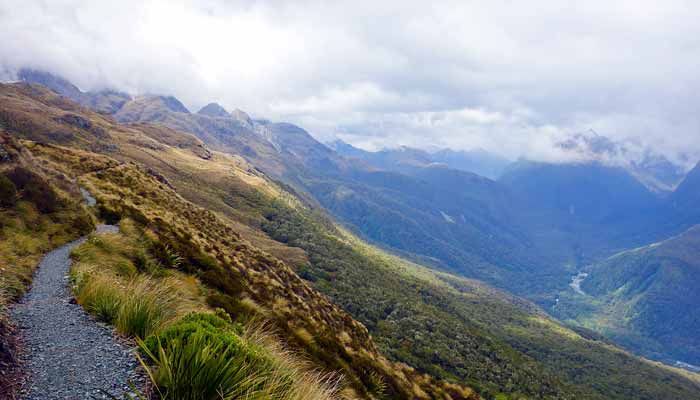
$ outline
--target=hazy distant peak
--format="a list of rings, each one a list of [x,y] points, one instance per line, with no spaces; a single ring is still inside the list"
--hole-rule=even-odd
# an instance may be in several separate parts
[[[237,108],[230,113],[231,118],[232,117],[250,129],[253,129],[254,125],[254,123],[250,116],[245,112]]]
[[[70,98],[79,102],[84,99],[84,93],[77,87],[65,79],[45,71],[38,70],[27,68],[22,68],[18,73],[18,79],[30,83],[37,83],[45,86],[57,93],[63,96]]]
[[[171,111],[175,112],[190,113],[190,111],[176,98],[172,96],[156,96],[163,104],[167,108]]]
[[[599,135],[594,130],[589,130],[584,132],[573,134],[565,139],[558,142],[555,145],[563,150],[589,156],[594,155],[612,157],[616,157],[625,154],[628,150],[620,143],[615,142],[604,136]]]
[[[596,161],[608,165],[624,168],[648,188],[655,192],[662,193],[672,191],[685,176],[685,168],[672,162],[662,154],[637,142],[629,141],[614,141],[591,130],[573,134],[555,144],[575,162],[590,161]]]
[[[196,114],[212,117],[230,117],[229,113],[220,105],[213,102],[206,105],[199,110]]]
[[[105,88],[107,89],[102,89],[95,91],[93,91],[87,92],[92,95],[96,95],[113,96],[120,97],[131,100],[132,96],[125,92],[113,89],[111,89]]]

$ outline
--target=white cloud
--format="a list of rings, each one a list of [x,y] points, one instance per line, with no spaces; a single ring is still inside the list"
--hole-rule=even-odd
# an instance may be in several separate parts
[[[459,148],[480,146],[509,156],[558,157],[551,145],[557,135],[592,128],[615,139],[637,137],[676,158],[700,156],[700,119],[695,109],[700,101],[700,24],[700,5],[686,1],[595,1],[579,2],[445,1],[432,3],[404,1],[313,2],[145,1],[101,2],[70,0],[6,0],[0,3],[0,72],[28,65],[62,74],[85,89],[112,86],[130,91],[173,94],[195,109],[213,99],[228,108],[242,108],[258,116],[298,123],[323,140],[337,135],[365,145],[447,145]]]

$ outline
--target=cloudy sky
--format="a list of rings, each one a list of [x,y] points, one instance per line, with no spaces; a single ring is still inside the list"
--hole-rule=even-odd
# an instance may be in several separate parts
[[[194,110],[213,100],[229,109],[241,108],[255,116],[297,123],[322,140],[338,137],[369,149],[400,144],[419,146],[482,147],[514,158],[523,155],[543,158],[552,156],[552,138],[589,129],[613,138],[639,140],[674,157],[700,158],[700,5],[693,1],[443,1],[431,2],[391,1],[316,2],[144,1],[0,0],[0,73],[7,77],[24,65],[63,75],[85,90],[112,86],[133,93],[173,94]]]

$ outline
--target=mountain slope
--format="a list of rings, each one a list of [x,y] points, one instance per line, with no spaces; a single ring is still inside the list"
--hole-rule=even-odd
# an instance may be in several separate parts
[[[573,317],[578,323],[611,336],[628,347],[654,358],[672,362],[678,360],[692,364],[700,364],[700,339],[696,334],[700,329],[700,313],[697,306],[700,302],[700,264],[697,255],[700,250],[700,226],[695,226],[681,234],[666,240],[633,250],[625,251],[587,268],[589,275],[582,283],[581,288],[588,296],[592,296],[590,308],[576,307],[581,312]]]
[[[343,373],[351,389],[360,397],[366,397],[374,378],[385,382],[388,396],[394,398],[476,398],[475,394],[468,389],[436,380],[399,364],[390,363],[379,354],[365,327],[299,278],[287,265],[243,239],[234,227],[241,226],[183,199],[166,177],[149,166],[133,162],[142,159],[171,172],[179,164],[187,168],[180,177],[185,178],[194,172],[220,175],[253,198],[261,199],[279,192],[271,182],[231,156],[201,152],[200,141],[190,136],[160,127],[139,128],[118,126],[111,120],[73,105],[74,115],[91,122],[71,130],[67,148],[27,141],[24,145],[35,159],[59,172],[67,183],[78,181],[93,194],[104,217],[110,219],[130,218],[158,233],[160,239],[181,256],[209,289],[207,298],[211,305],[225,308],[235,317],[242,313],[256,315],[275,324],[290,345],[304,352],[318,367]],[[0,91],[0,104],[10,121],[32,117],[33,126],[50,125],[66,111],[50,105],[59,100],[44,88],[20,85],[3,85]],[[50,129],[17,130],[3,123],[1,127],[18,136],[51,143]],[[102,142],[99,147],[110,157],[84,150],[95,148],[89,139]],[[105,130],[98,137],[94,133],[95,126]],[[246,201],[245,197],[231,196],[232,201]],[[197,187],[202,181],[188,181]],[[264,184],[265,190],[255,189]]]
[[[390,171],[406,173],[412,173],[415,169],[438,165],[445,166],[452,169],[473,173],[492,179],[496,179],[503,173],[510,161],[481,149],[466,151],[457,151],[446,149],[430,152],[404,146],[394,149],[385,149],[374,152],[362,150],[340,140],[336,140],[328,144],[332,149],[342,156],[360,159],[377,168]]]
[[[689,172],[685,178],[679,185],[671,196],[670,201],[676,212],[686,217],[695,218],[700,215],[700,212],[695,211],[696,206],[700,200],[700,164],[698,164]]]
[[[84,106],[89,107],[98,112],[109,114],[116,112],[124,106],[131,98],[128,94],[113,90],[106,89],[96,92],[83,92],[73,84],[60,77],[41,71],[29,69],[23,69],[19,71],[18,78],[23,81],[31,83],[37,83],[47,87],[60,94]]]
[[[194,133],[212,148],[242,156],[265,173],[294,185],[302,193],[307,191],[319,202],[345,222],[356,227],[369,238],[398,250],[424,257],[431,257],[436,265],[513,289],[523,293],[534,287],[511,272],[526,269],[537,274],[554,276],[558,273],[539,266],[556,264],[542,261],[531,250],[532,245],[513,225],[507,211],[509,202],[508,194],[492,181],[469,173],[442,168],[418,168],[411,176],[375,170],[342,157],[317,141],[302,129],[290,124],[255,121],[253,130],[248,128],[240,121],[232,118],[213,118],[173,112],[162,107],[157,113],[132,113],[127,111],[138,107],[138,98],[115,116],[122,121],[147,121]],[[545,292],[544,285],[565,286],[566,274],[562,273],[554,279],[534,279],[529,281],[542,286],[534,292]]]
[[[342,369],[357,380],[353,387],[362,388],[365,364],[377,368],[397,392],[409,390],[400,376],[413,373],[356,349],[371,349],[359,331],[350,334],[353,364],[339,363],[329,350],[339,352],[337,334],[325,336],[322,324],[307,322],[309,308],[288,297],[288,305],[273,303],[262,291],[289,286],[301,290],[291,272],[255,250],[259,246],[282,259],[318,290],[325,293],[369,328],[384,354],[437,376],[477,386],[486,395],[544,398],[686,398],[698,389],[692,382],[635,358],[587,333],[576,333],[555,322],[531,304],[489,288],[480,283],[430,271],[372,248],[337,227],[321,212],[305,206],[305,202],[255,169],[244,158],[205,150],[199,140],[170,129],[143,124],[122,126],[89,111],[72,108],[36,87],[7,86],[1,101],[10,122],[21,116],[38,127],[52,124],[66,112],[52,105],[58,104],[91,123],[71,127],[68,145],[88,149],[96,148],[125,163],[118,168],[82,178],[109,214],[126,215],[154,226],[176,247],[191,241],[181,232],[190,232],[196,245],[225,260],[229,250],[245,266],[243,295],[263,306],[295,343],[306,349],[320,364]],[[442,187],[475,187],[457,202],[475,205],[502,189],[491,181],[458,172],[437,170],[399,189],[417,203],[427,201],[430,190],[410,186],[416,182],[439,182]],[[288,157],[309,158],[309,164],[336,157],[326,149],[295,144],[310,138],[303,130],[285,125],[275,126],[265,123],[271,135],[287,135]],[[34,145],[35,155],[69,172],[81,169],[84,161],[98,156],[73,150]],[[51,141],[51,129],[24,130],[12,128],[14,133],[36,140]],[[428,393],[450,393],[455,389],[425,378],[416,378]],[[360,179],[388,190],[396,187],[393,177],[373,176]],[[237,291],[222,288],[231,306],[239,304]],[[181,197],[218,213],[217,218],[185,201]],[[214,286],[226,276],[216,275],[209,282]],[[312,335],[313,344],[302,339],[308,337],[296,324]],[[106,135],[94,136],[94,127],[102,128]],[[275,274],[291,277],[279,284]],[[294,327],[286,328],[291,312]],[[234,243],[223,243],[224,238],[233,238]],[[596,366],[581,370],[581,364]],[[485,203],[477,214],[488,210]],[[132,160],[145,167],[131,166]],[[304,302],[317,301],[310,295]],[[36,116],[29,110],[41,110]]]
[[[311,182],[309,189],[322,204],[342,220],[356,227],[368,238],[404,252],[431,258],[433,264],[441,268],[493,283],[521,293],[528,291],[532,294],[546,291],[546,285],[564,284],[565,274],[557,278],[557,272],[550,269],[537,252],[532,251],[534,245],[514,221],[509,211],[512,198],[509,192],[495,182],[472,174],[440,167],[423,168],[413,176],[380,171],[355,173],[352,180],[320,180]],[[533,279],[525,281],[516,278],[526,274],[533,276],[552,275],[547,279]]]
[[[525,235],[525,229],[509,210],[516,201],[501,185],[469,173],[441,167],[418,168],[410,175],[379,171],[362,162],[345,158],[318,142],[304,130],[291,124],[254,121],[242,112],[235,112],[228,118],[186,113],[170,107],[156,96],[142,96],[131,101],[114,115],[117,120],[126,123],[154,123],[194,134],[210,148],[244,157],[249,163],[269,176],[291,185],[293,191],[310,204],[321,204],[366,237],[439,267],[484,280],[534,298],[548,298],[555,289],[565,287],[568,272],[559,267],[559,260],[569,258],[570,250],[560,241],[553,257],[548,252],[553,242]],[[538,278],[528,279],[532,272]]]
[[[673,191],[676,186],[680,183],[685,175],[685,169],[680,165],[673,163],[661,153],[650,147],[646,147],[632,141],[615,141],[600,135],[592,130],[585,132],[571,135],[557,143],[558,147],[563,151],[565,156],[578,161],[594,161],[624,169],[651,191],[661,195],[665,195]]]
[[[532,240],[532,232],[523,229],[515,208],[519,198],[496,182],[467,173],[439,167],[422,168],[411,176],[376,170],[345,160],[293,125],[252,120],[239,112],[235,118],[189,114],[157,97],[139,98],[126,110],[167,125],[191,129],[232,155],[209,151],[200,140],[172,129],[143,123],[121,125],[57,97],[39,87],[11,85],[3,88],[1,122],[14,132],[28,138],[101,152],[120,160],[145,165],[150,174],[194,204],[218,212],[245,240],[281,259],[369,328],[383,352],[396,361],[403,361],[424,372],[478,387],[485,394],[557,398],[576,395],[586,398],[627,398],[633,395],[679,398],[693,388],[691,383],[639,361],[586,332],[574,333],[543,315],[536,307],[473,282],[442,277],[400,260],[388,261],[381,251],[370,250],[346,232],[338,229],[310,198],[291,187],[268,178],[285,179],[314,194],[322,204],[342,207],[336,214],[347,213],[366,234],[374,228],[381,241],[400,240],[392,246],[425,253],[448,250],[430,264],[458,270],[444,261],[457,254],[461,272],[532,292],[533,286],[549,294],[566,285],[569,271],[556,264],[543,263],[538,253],[547,240]],[[595,207],[591,213],[601,224],[614,220],[625,209],[611,200],[610,212]],[[543,209],[560,219],[570,215],[551,205]],[[604,373],[581,372],[581,359]],[[362,374],[353,366],[348,373],[362,381]],[[246,142],[267,153],[245,151]],[[403,241],[401,227],[408,227],[411,234]],[[657,382],[669,379],[675,384],[675,389]],[[313,349],[311,355],[323,359],[324,353]],[[319,362],[335,365],[333,359]],[[634,371],[644,371],[643,380]],[[420,245],[426,237],[430,246]],[[411,226],[405,218],[415,219]],[[388,235],[387,228],[397,231]]]
[[[514,203],[515,213],[526,221],[522,223],[529,228],[532,236],[546,236],[550,243],[557,243],[556,248],[569,249],[571,259],[567,262],[574,266],[582,266],[628,248],[635,247],[661,239],[674,232],[662,220],[669,214],[665,201],[651,192],[623,168],[609,166],[598,162],[566,163],[547,163],[520,161],[509,168],[499,181],[513,191],[520,200]]]
[[[346,159],[320,143],[302,129],[291,124],[254,121],[251,130],[246,120],[187,114],[171,110],[152,100],[140,98],[129,103],[115,115],[122,122],[150,122],[193,133],[214,149],[243,156],[247,161],[268,175],[294,185],[299,193],[309,192],[314,198],[304,196],[307,201],[317,201],[347,223],[353,225],[369,238],[401,251],[416,253],[418,257],[432,257],[439,266],[523,292],[531,287],[523,279],[514,279],[513,270],[525,269],[547,275],[557,274],[550,270],[541,270],[535,266],[554,264],[537,260],[530,250],[531,244],[512,225],[506,212],[507,194],[491,181],[469,173],[442,168],[419,169],[411,176],[374,170],[361,163]],[[553,286],[565,286],[566,274],[560,274]],[[535,279],[542,287],[552,283],[547,279]],[[524,285],[516,287],[508,283]],[[546,290],[538,287],[537,292]]]
[[[444,163],[451,168],[470,172],[496,180],[503,174],[510,162],[509,160],[481,149],[477,149],[466,151],[455,151],[448,149],[444,149],[432,154],[431,158],[436,162]]]

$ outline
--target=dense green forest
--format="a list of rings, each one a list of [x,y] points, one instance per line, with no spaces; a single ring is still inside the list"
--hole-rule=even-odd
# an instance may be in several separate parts
[[[665,398],[683,398],[684,388],[673,394],[660,382],[674,376],[674,372],[666,372],[616,349],[600,340],[600,336],[584,330],[575,332],[550,319],[534,306],[472,281],[430,271],[352,239],[322,217],[306,210],[292,209],[279,202],[267,207],[263,229],[275,239],[304,249],[309,257],[309,264],[298,266],[298,273],[368,326],[382,350],[393,359],[408,363],[437,376],[468,383],[479,390],[487,398],[586,398],[594,399]],[[683,386],[694,387],[688,380]]]

